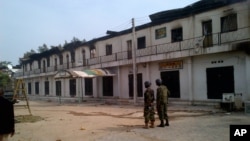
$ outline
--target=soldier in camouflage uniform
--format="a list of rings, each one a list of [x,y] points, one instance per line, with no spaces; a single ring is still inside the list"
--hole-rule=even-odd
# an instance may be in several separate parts
[[[158,115],[161,122],[158,126],[159,127],[169,126],[167,110],[168,98],[168,96],[170,93],[167,87],[163,85],[162,86],[162,81],[159,79],[156,80],[156,85],[158,86],[157,91],[157,95],[156,102]],[[166,122],[164,125],[164,120],[166,120]]]
[[[147,81],[144,83],[146,90],[144,93],[144,114],[145,122],[145,126],[144,128],[148,129],[149,127],[152,128],[154,128],[155,116],[154,105],[153,103],[155,98],[154,97],[154,91],[150,88],[151,84],[149,81]],[[150,120],[150,126],[149,125],[148,127],[149,122]]]

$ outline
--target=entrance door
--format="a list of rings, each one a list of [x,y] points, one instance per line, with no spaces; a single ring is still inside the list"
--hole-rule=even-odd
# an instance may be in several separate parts
[[[88,96],[92,96],[93,94],[93,79],[91,78],[85,78],[85,95]]]
[[[44,86],[45,90],[45,95],[49,95],[49,81],[45,81],[44,83],[45,87]]]
[[[103,77],[103,96],[113,96],[113,77],[111,76],[105,76],[107,77]]]
[[[233,66],[229,66],[227,67],[209,68],[206,69],[207,77],[207,93],[208,99],[222,99],[222,94],[225,93],[234,93],[234,70]]]
[[[76,95],[76,79],[70,79],[70,95],[71,97],[75,97]]]
[[[61,96],[61,81],[56,81],[56,96]]]
[[[143,85],[142,78],[142,74],[140,73],[141,74],[137,74],[137,91],[138,97],[142,97],[143,95]],[[133,97],[134,95],[133,90],[134,92],[133,85],[134,87],[133,82],[133,74],[129,74],[128,78],[129,80],[129,97]]]
[[[170,96],[168,97],[175,98],[180,98],[180,88],[179,71],[164,71],[166,72],[161,72],[161,77],[163,85],[167,86],[167,88],[168,88],[170,92]]]

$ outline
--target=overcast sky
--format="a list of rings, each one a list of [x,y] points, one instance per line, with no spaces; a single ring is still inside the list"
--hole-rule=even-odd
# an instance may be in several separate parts
[[[75,37],[81,40],[85,39],[87,41],[92,39],[104,36],[107,30],[120,31],[131,27],[131,19],[134,18],[136,26],[149,22],[148,15],[161,11],[184,7],[198,1],[199,0],[0,0],[0,61],[10,61],[13,65],[17,65],[19,58],[23,57],[23,54],[32,49],[37,51],[38,47],[43,45],[45,43],[48,47],[52,46],[63,45],[65,41],[70,42]]]

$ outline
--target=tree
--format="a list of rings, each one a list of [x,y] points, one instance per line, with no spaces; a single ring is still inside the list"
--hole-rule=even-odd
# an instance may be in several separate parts
[[[85,43],[86,41],[86,39],[84,39],[83,38],[82,43]]]
[[[77,42],[81,40],[77,39],[79,38],[73,37],[73,40],[72,38],[71,43]]]
[[[6,88],[11,82],[10,76],[7,74],[0,71],[0,87],[2,87]]]
[[[3,66],[7,67],[8,65],[12,65],[12,63],[8,61],[0,61],[0,67],[5,67]]]
[[[40,53],[44,52],[48,50],[48,48],[46,44],[42,44],[44,45],[38,47],[38,52]]]
[[[24,52],[23,58],[27,58],[31,55],[36,53],[32,48],[31,50],[25,53]]]
[[[11,62],[7,61],[0,61],[0,87],[4,87],[5,88],[10,84],[11,80],[10,75],[9,77],[10,73],[10,70],[8,66],[12,64]]]

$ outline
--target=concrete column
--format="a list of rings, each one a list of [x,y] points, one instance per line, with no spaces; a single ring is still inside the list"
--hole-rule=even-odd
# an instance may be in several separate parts
[[[250,56],[248,55],[246,55],[246,62],[245,60],[246,64],[246,87],[247,85],[246,89],[246,93],[244,97],[244,99],[249,101],[250,99],[250,87],[247,86],[250,86]]]
[[[193,64],[192,57],[189,57],[187,61],[188,67],[187,71],[188,69],[188,87],[189,93],[188,91],[189,95],[189,100],[191,105],[194,104],[194,93],[193,88],[194,88],[193,84],[194,86],[193,81]]]
[[[85,95],[85,78],[81,78],[81,91],[82,99],[84,99]]]
[[[121,75],[120,70],[120,66],[118,66],[117,69],[117,77],[118,85],[117,86],[118,88],[117,92],[118,92],[117,96],[120,98],[123,98],[123,94],[121,88],[121,78],[120,73]],[[113,78],[115,78],[114,76]]]

